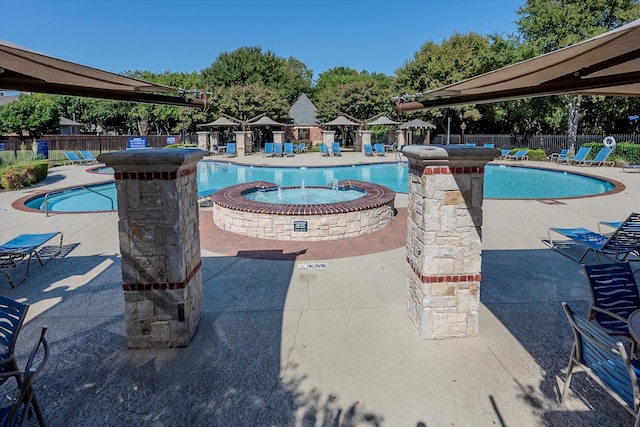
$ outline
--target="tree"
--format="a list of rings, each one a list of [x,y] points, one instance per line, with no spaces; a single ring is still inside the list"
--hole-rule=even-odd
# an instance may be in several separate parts
[[[18,99],[0,107],[0,132],[7,133],[15,133],[21,136],[25,132],[35,140],[38,136],[50,133],[55,133],[59,130],[60,116],[60,109],[54,97],[50,95],[36,94],[20,94]]]
[[[640,17],[640,3],[636,0],[527,0],[526,4],[517,11],[520,18],[516,23],[524,41],[530,45],[538,55],[569,46],[625,24],[636,18]],[[567,119],[569,143],[575,145],[580,115],[582,96],[567,95],[562,97],[566,102],[567,110]]]
[[[288,112],[288,105],[279,95],[275,90],[268,88],[256,83],[243,86],[232,86],[228,88],[219,87],[214,89],[210,97],[210,108],[207,112],[209,118],[212,119],[223,113],[239,119],[244,120],[254,117],[260,114],[265,113],[274,120],[279,120],[283,121],[287,118]]]

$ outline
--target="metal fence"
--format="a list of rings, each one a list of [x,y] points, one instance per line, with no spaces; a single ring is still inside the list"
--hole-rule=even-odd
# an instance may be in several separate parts
[[[474,143],[480,146],[487,143],[493,143],[496,148],[505,149],[523,148],[536,149],[541,149],[545,151],[547,155],[555,152],[559,152],[564,148],[568,148],[568,135],[526,135],[492,134],[464,134],[464,143]],[[595,142],[602,142],[605,136],[601,135],[577,135],[576,152],[584,143]],[[640,143],[640,134],[614,134],[613,136],[617,142],[629,142]],[[446,144],[446,135],[437,135],[430,143],[439,144]],[[462,135],[450,135],[450,144],[458,144],[463,143]]]

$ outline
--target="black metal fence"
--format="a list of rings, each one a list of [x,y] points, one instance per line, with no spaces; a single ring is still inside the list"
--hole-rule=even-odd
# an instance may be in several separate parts
[[[537,149],[541,149],[545,151],[547,155],[555,152],[559,152],[564,148],[568,148],[568,135],[519,135],[497,134],[464,134],[464,140],[460,134],[450,135],[450,144],[473,143],[480,146],[487,143],[493,143],[496,148],[505,149],[524,148]],[[577,135],[576,152],[583,144],[591,142],[602,142],[605,136],[601,135]],[[616,134],[607,136],[613,136],[617,142],[629,142],[640,143],[640,134]],[[430,143],[439,144],[446,144],[446,135],[437,135]]]

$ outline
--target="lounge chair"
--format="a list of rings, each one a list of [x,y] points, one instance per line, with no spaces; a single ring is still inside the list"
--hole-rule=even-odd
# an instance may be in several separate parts
[[[568,154],[569,149],[562,149],[560,153],[552,153],[550,157],[550,161],[558,163],[562,162],[566,162]]]
[[[333,157],[334,156],[341,156],[340,145],[338,142],[333,142],[332,145],[332,149],[331,149]]]
[[[394,143],[390,145],[384,145],[384,147],[385,151],[390,152],[394,152],[396,149],[396,143]]]
[[[573,158],[567,158],[566,161],[569,164],[575,164],[579,165],[585,161],[587,156],[591,150],[591,148],[589,147],[581,147]]]
[[[237,156],[236,147],[236,143],[227,143],[226,147],[225,156],[226,157],[233,157]]]
[[[80,155],[86,160],[88,164],[93,164],[97,162],[97,160],[95,156],[88,150],[80,150]]]
[[[83,158],[79,157],[77,153],[74,151],[65,151],[63,152],[69,163],[69,164],[76,165],[87,164],[90,162],[89,161]]]
[[[327,145],[323,144],[322,144],[318,147],[320,147],[320,152],[322,156],[330,156],[330,154]]]
[[[373,149],[371,144],[364,144],[363,146],[364,154],[367,156],[374,156],[374,154]]]
[[[40,264],[44,266],[40,254],[43,245],[56,236],[60,234],[60,242],[55,252],[51,254],[51,258],[56,256],[61,252],[63,236],[61,232],[55,230],[55,232],[36,234],[22,234],[8,241],[0,246],[0,268],[15,268],[21,260],[27,258],[27,267],[24,278],[28,277],[31,259],[34,255]],[[8,278],[11,288],[15,286],[10,274],[6,271],[1,271]]]
[[[308,152],[308,147],[307,149],[306,143],[300,142],[297,147],[297,152],[299,153]]]
[[[611,148],[604,147],[599,151],[594,159],[590,160],[585,160],[581,163],[586,166],[590,166],[594,165],[598,167],[609,164],[611,166],[615,165],[615,161],[607,161],[607,159],[614,150]]]
[[[484,145],[483,143],[483,148],[494,148],[494,144],[492,143],[485,143]]]
[[[464,146],[471,147],[476,147],[476,144],[474,143],[469,142],[464,144],[466,145]]]
[[[274,145],[272,142],[269,142],[265,143],[263,156],[266,157],[273,157],[274,155]]]
[[[375,154],[379,156],[385,156],[386,154],[384,144],[380,143],[376,143],[375,146]]]
[[[212,144],[211,147],[211,153],[215,155],[222,154],[225,152],[224,148],[219,146],[218,144]]]
[[[591,303],[587,318],[593,321],[604,331],[608,334],[618,336],[627,340],[631,345],[633,354],[635,354],[635,342],[630,334],[628,326],[628,317],[636,310],[640,309],[640,296],[634,275],[628,263],[614,263],[612,264],[588,265],[584,267],[591,294]]]
[[[500,158],[505,159],[508,154],[509,156],[512,150],[508,149],[501,149],[501,153]]]
[[[524,149],[526,150],[519,150],[514,154],[509,154],[503,157],[506,159],[509,160],[517,160],[515,161],[524,160],[528,160],[528,150]]]
[[[283,144],[281,143],[274,143],[274,156],[281,157],[283,156]]]
[[[561,228],[553,227],[549,229],[549,239],[542,241],[553,249],[581,263],[589,252],[594,252],[597,258],[601,256],[616,262],[637,261],[636,257],[640,256],[640,213],[631,213],[627,219],[612,233],[602,234],[583,228]],[[570,240],[563,240],[553,239],[554,232]],[[572,249],[578,249],[581,254],[576,257],[571,255]]]
[[[285,142],[284,145],[284,156],[291,157],[295,156],[295,155],[292,142]]]
[[[622,170],[625,172],[640,172],[640,164],[626,164],[622,166]]]

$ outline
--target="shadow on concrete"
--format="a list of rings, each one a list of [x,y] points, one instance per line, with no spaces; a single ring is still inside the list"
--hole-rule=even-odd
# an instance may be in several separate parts
[[[622,406],[583,374],[574,374],[568,398],[580,399],[589,410],[581,411],[564,410],[559,400],[574,337],[560,303],[566,301],[578,315],[586,316],[590,299],[589,289],[580,264],[550,249],[483,251],[481,301],[522,346],[537,363],[545,376],[540,384],[524,384],[514,377],[521,391],[519,396],[539,417],[550,425],[632,425],[631,417]],[[595,259],[586,258],[587,263],[595,263]],[[511,366],[516,373],[521,367]],[[500,401],[493,405],[499,409]]]
[[[190,345],[184,348],[157,350],[127,350],[126,343],[120,261],[117,256],[93,256],[89,257],[68,257],[57,260],[55,269],[41,269],[20,287],[2,295],[31,304],[30,313],[36,316],[25,324],[16,347],[20,365],[26,360],[26,354],[42,325],[50,327],[47,336],[51,349],[51,358],[36,382],[37,393],[49,425],[99,426],[132,425],[174,426],[178,425],[227,426],[314,425],[331,426],[382,425],[383,416],[362,410],[356,402],[343,407],[338,396],[307,386],[305,374],[300,374],[297,366],[286,359],[291,349],[283,348],[282,338],[284,306],[294,262],[265,260],[236,257],[203,257],[203,317]]]

